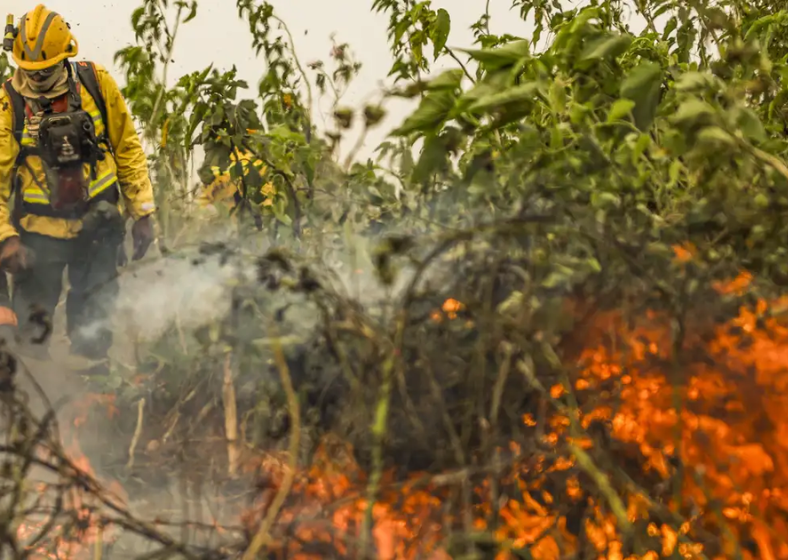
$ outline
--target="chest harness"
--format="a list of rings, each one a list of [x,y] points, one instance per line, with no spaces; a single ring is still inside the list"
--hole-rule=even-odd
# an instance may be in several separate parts
[[[68,92],[57,99],[40,98],[36,99],[25,98],[14,89],[10,79],[3,85],[11,101],[14,118],[13,134],[20,148],[15,164],[15,215],[33,214],[67,218],[81,218],[93,203],[103,199],[117,204],[119,193],[115,183],[95,197],[90,196],[90,184],[97,180],[96,166],[108,156],[114,156],[107,134],[106,106],[100,90],[93,65],[88,62],[67,64],[68,78]],[[33,204],[23,200],[20,181],[16,171],[21,166],[25,166],[37,187],[47,195],[49,204]],[[81,87],[85,88],[97,105],[104,125],[101,136],[97,134],[93,117],[82,106]],[[41,159],[45,180],[42,182],[27,161],[31,155]],[[90,166],[86,177],[84,165]]]

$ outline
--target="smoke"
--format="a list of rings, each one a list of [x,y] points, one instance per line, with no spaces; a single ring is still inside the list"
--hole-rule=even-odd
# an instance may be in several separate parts
[[[147,258],[122,269],[119,279],[120,290],[113,319],[114,345],[111,353],[114,360],[128,365],[133,373],[138,347],[150,347],[175,326],[188,338],[200,327],[224,321],[231,312],[234,296],[241,286],[259,294],[266,288],[257,281],[257,261],[271,248],[282,249],[296,256],[297,261],[319,272],[321,281],[330,282],[330,288],[373,313],[393,301],[412,278],[413,266],[404,259],[395,259],[394,266],[398,268],[393,286],[381,284],[376,272],[375,252],[389,235],[413,234],[413,223],[393,222],[370,233],[362,224],[357,228],[351,226],[323,235],[320,231],[302,241],[272,242],[268,231],[244,237],[225,222],[217,225],[201,222],[190,233],[189,238],[174,245],[163,255],[154,249]],[[61,305],[56,311],[54,335],[52,341],[53,363],[28,363],[35,377],[52,401],[62,396],[76,403],[89,389],[77,375],[67,375],[57,361],[68,352],[68,342],[64,335],[64,309]],[[308,339],[317,327],[319,317],[317,308],[306,304],[303,296],[291,296],[280,290],[269,298],[276,309],[287,307],[282,332],[297,332],[300,339]],[[173,472],[168,492],[139,492],[139,501],[131,504],[135,511],[145,517],[153,517],[156,511],[177,509],[182,499],[177,472]],[[119,437],[118,430],[108,424],[92,427],[87,439],[93,439],[83,449],[101,476],[102,458],[90,451]],[[431,208],[439,214],[449,214],[454,202],[447,196],[434,201]],[[214,501],[202,496],[206,510],[216,508]],[[436,230],[435,224],[418,229],[414,235]],[[203,249],[204,244],[222,248],[209,255]],[[143,454],[147,442],[142,436],[138,453]],[[420,249],[429,250],[432,244],[426,241]],[[68,411],[64,410],[60,417],[68,419]],[[124,428],[123,439],[131,438]],[[218,489],[210,489],[210,493],[223,493]],[[141,550],[132,543],[127,548]],[[226,512],[231,516],[239,512]]]
[[[180,328],[189,330],[221,317],[227,313],[232,285],[238,279],[239,273],[247,272],[239,269],[236,263],[222,263],[219,258],[210,258],[198,263],[192,261],[199,257],[195,250],[184,255],[164,257],[151,262],[137,271],[122,275],[115,323],[118,328],[116,332],[144,341],[153,341],[177,321]]]
[[[234,289],[244,285],[260,292],[266,288],[257,284],[257,261],[273,246],[267,241],[262,243],[239,239],[236,232],[226,227],[216,229],[204,228],[198,239],[204,243],[223,246],[217,255],[204,255],[198,242],[186,247],[174,247],[171,255],[153,257],[140,266],[132,266],[121,275],[119,296],[114,324],[116,336],[116,351],[127,353],[131,341],[152,342],[174,325],[186,332],[227,317],[231,307]],[[412,269],[404,263],[398,270],[393,286],[384,286],[375,273],[374,254],[387,235],[400,232],[396,224],[373,234],[354,232],[346,232],[341,239],[311,240],[304,244],[289,242],[274,246],[289,252],[305,265],[321,273],[321,278],[330,283],[332,289],[366,308],[371,308],[396,296],[412,277]],[[306,307],[294,300],[288,311],[288,323],[302,332],[316,324],[316,309]],[[283,307],[288,297],[280,293],[276,296]]]

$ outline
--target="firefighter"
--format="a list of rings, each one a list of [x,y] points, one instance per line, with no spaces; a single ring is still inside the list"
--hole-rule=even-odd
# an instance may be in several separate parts
[[[113,341],[110,319],[119,289],[117,278],[127,220],[132,220],[133,260],[142,258],[155,238],[152,220],[155,207],[145,154],[118,84],[100,64],[70,61],[78,54],[78,43],[62,16],[39,4],[14,26],[13,16],[7,22],[3,48],[11,51],[17,68],[0,93],[0,267],[12,275],[11,304],[15,318],[10,315],[2,325],[16,324],[20,353],[34,353],[37,358],[49,358],[45,337],[62,291],[64,271],[68,279],[65,313],[71,355],[93,373],[108,372],[108,353]]]
[[[200,208],[223,206],[228,210],[236,206],[241,192],[239,188],[241,182],[239,178],[233,179],[229,170],[223,170],[218,166],[212,166],[211,171],[213,180],[202,189],[195,200]],[[249,152],[241,152],[236,148],[229,156],[230,167],[234,167],[239,162],[241,163],[242,171],[245,176],[249,174],[249,164],[253,166],[261,176],[265,176],[267,168],[262,160],[254,159],[254,155]],[[260,190],[264,196],[268,194],[265,186]]]

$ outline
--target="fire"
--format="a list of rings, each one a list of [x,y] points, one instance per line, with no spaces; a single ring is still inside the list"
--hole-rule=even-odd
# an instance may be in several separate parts
[[[710,328],[688,329],[677,355],[669,319],[656,312],[645,313],[633,324],[616,311],[601,313],[586,327],[583,350],[567,361],[568,379],[547,384],[542,389],[547,411],[521,413],[523,441],[536,441],[540,444],[526,453],[517,442],[492,451],[502,464],[498,472],[417,474],[398,482],[393,473],[384,473],[378,500],[372,506],[372,543],[380,560],[418,559],[443,560],[455,557],[449,540],[453,534],[477,535],[497,546],[496,560],[514,560],[525,550],[536,560],[557,560],[575,555],[613,560],[653,560],[677,555],[688,560],[704,558],[788,559],[788,331],[788,321],[770,311],[788,308],[788,298],[742,306],[735,318]],[[365,496],[369,473],[362,472],[349,445],[327,436],[310,464],[298,472],[290,495],[271,529],[273,552],[290,559],[309,560],[327,557],[327,551],[353,557],[370,504]],[[248,534],[256,532],[288,467],[287,458],[270,452],[253,464],[268,482],[254,506],[240,514]],[[716,285],[720,294],[739,295],[750,287],[753,278],[745,273],[729,283]],[[462,484],[471,484],[471,498],[461,510],[445,508]],[[449,297],[440,308],[441,320],[455,318],[464,304]],[[81,547],[102,537],[87,517]],[[95,396],[89,403],[101,403],[110,417],[118,413],[112,398]],[[81,469],[91,469],[77,445],[71,448]],[[690,261],[693,253],[677,251],[678,262]],[[636,536],[640,552],[631,555],[632,534]],[[59,549],[57,558],[76,558]]]
[[[34,558],[57,560],[79,560],[96,557],[97,551],[105,542],[111,542],[114,537],[110,534],[105,534],[105,528],[95,515],[97,503],[77,487],[67,491],[65,497],[66,503],[59,506],[70,512],[63,522],[55,523],[48,527],[48,519],[27,518],[17,527],[16,537],[24,550]],[[97,405],[105,407],[109,419],[114,418],[119,413],[115,403],[115,395],[89,394],[77,404],[77,409],[72,421],[73,427],[65,426],[62,434],[64,449],[73,469],[73,475],[97,480],[95,472],[80,446],[78,429],[86,423],[90,410]],[[117,482],[113,481],[106,488],[121,504],[127,500],[125,492]],[[36,486],[40,496],[46,496],[49,490],[55,490],[52,485],[41,483]],[[42,500],[38,505],[51,508],[53,499]],[[38,538],[43,530],[44,536]]]
[[[611,420],[615,439],[636,445],[647,461],[646,466],[665,478],[676,477],[676,460],[685,466],[681,495],[670,498],[668,508],[674,514],[696,509],[694,523],[681,525],[678,534],[687,536],[679,545],[676,528],[663,525],[660,530],[664,540],[662,555],[677,547],[683,557],[696,557],[703,552],[703,545],[693,541],[693,527],[716,526],[722,545],[715,558],[734,557],[737,543],[751,538],[759,544],[760,556],[744,551],[744,558],[788,558],[788,526],[783,518],[788,502],[782,499],[788,484],[788,439],[783,411],[788,403],[788,330],[784,322],[768,316],[769,304],[761,299],[752,307],[742,307],[738,317],[715,329],[715,337],[704,346],[709,358],[691,362],[678,372],[664,371],[671,356],[667,331],[639,327],[627,335],[627,352],[615,352],[602,345],[587,349],[580,360],[585,366],[576,387],[583,381],[583,392],[605,390],[603,386],[612,377],[621,387],[621,404],[615,412],[611,407],[599,407],[594,414]],[[718,288],[721,293],[740,293],[750,284],[751,276],[742,273],[734,282]],[[690,340],[695,348],[703,347],[703,340]],[[777,307],[785,306],[785,299],[773,303]],[[620,324],[615,332],[626,332]],[[617,321],[611,315],[602,320]],[[726,521],[713,521],[721,515]]]
[[[461,302],[453,298],[447,298],[443,303],[440,309],[434,309],[431,313],[430,317],[433,322],[438,323],[442,322],[446,318],[453,320],[458,317],[458,313],[465,309],[465,305]]]
[[[560,510],[568,503],[584,503],[591,507],[583,523],[585,536],[601,559],[654,559],[677,554],[685,559],[742,557],[747,560],[788,558],[788,424],[784,412],[788,407],[788,322],[769,315],[769,310],[787,308],[788,298],[741,307],[738,317],[714,328],[711,340],[701,338],[701,330],[686,337],[682,356],[674,356],[669,321],[657,313],[648,313],[632,329],[618,312],[601,313],[588,329],[586,347],[573,364],[578,371],[570,386],[555,384],[547,388],[545,398],[563,404],[571,393],[580,406],[572,412],[560,405],[542,427],[532,413],[522,414],[524,431],[544,430],[543,440],[557,456],[524,457],[513,443],[510,472],[498,484],[519,488],[519,496],[494,505],[489,501],[492,479],[478,482],[472,525],[475,531],[491,531],[501,550],[495,560],[516,559],[516,550],[527,548],[534,559],[555,560],[581,553],[576,530],[568,530],[569,520]],[[448,490],[436,484],[416,485],[416,478],[384,495],[374,509],[376,543],[380,559],[448,558],[444,541],[461,520],[440,514]],[[322,458],[300,478],[299,497],[314,508],[333,511],[329,530],[298,522],[299,542],[347,540],[337,550],[345,553],[357,533],[364,508],[364,476],[355,464],[334,465],[324,448]],[[661,482],[665,494],[655,497],[636,483],[616,487],[625,507],[625,520],[640,531],[650,548],[639,555],[624,555],[625,530],[600,491],[578,467],[577,450],[606,453],[596,436],[572,436],[573,420],[591,434],[596,426],[606,426],[618,459],[639,459],[643,477]],[[715,285],[720,294],[741,294],[749,288],[753,278],[745,272],[731,282]],[[544,486],[550,475],[561,472],[572,473],[558,492]],[[292,558],[317,559],[292,542],[284,546]],[[463,308],[461,303],[449,298],[440,310],[447,316]],[[291,508],[282,517],[290,522],[306,516],[303,509]],[[693,257],[689,250],[676,253],[683,263]],[[607,334],[614,334],[619,341],[613,346]],[[742,551],[740,543],[754,543]]]

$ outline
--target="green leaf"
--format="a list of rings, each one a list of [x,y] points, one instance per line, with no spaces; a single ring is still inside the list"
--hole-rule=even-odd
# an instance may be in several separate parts
[[[591,112],[588,106],[574,102],[573,102],[569,109],[570,123],[577,125],[582,123]]]
[[[548,276],[541,283],[542,286],[549,289],[567,285],[572,281],[575,271],[569,267],[555,262],[554,266],[554,270],[550,272]]]
[[[371,128],[376,126],[386,117],[386,111],[382,106],[370,104],[364,107],[364,120],[366,128]]]
[[[287,200],[284,198],[277,197],[274,202],[273,206],[271,207],[274,214],[277,220],[286,225],[292,225],[292,220],[288,214],[286,214]]]
[[[596,138],[592,135],[584,135],[578,139],[578,146],[589,155],[586,165],[588,169],[598,170],[608,165],[609,161]]]
[[[762,17],[751,24],[744,38],[747,41],[754,37],[758,33],[764,29],[776,24],[779,25],[784,25],[787,15],[784,11],[780,11],[780,12]]]
[[[498,304],[497,311],[499,313],[505,313],[511,311],[515,311],[521,308],[524,298],[522,292],[518,291],[513,291],[504,301]]]
[[[279,125],[266,134],[270,138],[284,142],[293,142],[299,145],[305,144],[305,138],[303,134],[293,131],[286,125]]]
[[[571,278],[571,274],[564,273],[558,272],[552,272],[542,281],[541,286],[548,289],[555,288],[564,284],[568,283],[569,279]]]
[[[562,83],[555,81],[550,86],[549,94],[550,108],[556,113],[561,113],[565,110],[567,103],[567,96],[565,87]]]
[[[456,49],[467,54],[477,61],[487,70],[499,69],[503,67],[510,66],[526,58],[530,57],[530,45],[529,41],[523,40],[508,42],[504,46],[488,49]]]
[[[428,82],[417,81],[419,82],[410,83],[405,87],[396,89],[390,92],[391,96],[400,97],[408,99],[413,99],[420,95],[427,90]]]
[[[662,35],[662,41],[666,41],[672,32],[677,28],[678,22],[677,18],[674,16],[672,16],[665,25]]]
[[[590,256],[584,263],[587,269],[595,273],[601,273],[602,269],[601,265],[597,259]]]
[[[500,92],[509,87],[511,84],[508,71],[489,72],[483,81],[479,81],[470,89],[461,94],[457,102],[453,116],[466,110],[472,104],[483,98]]]
[[[768,138],[765,128],[757,115],[752,109],[745,107],[739,107],[733,110],[733,114],[735,119],[735,123],[741,130],[745,137],[756,142],[765,142]]]
[[[518,104],[511,104],[503,106],[497,113],[495,119],[490,123],[489,130],[492,130],[503,127],[516,121],[520,121],[531,113],[532,107],[531,103],[522,103]]]
[[[244,181],[246,188],[253,192],[258,192],[263,185],[264,181],[256,165],[248,165],[246,168],[246,174],[244,178]]]
[[[135,33],[139,38],[140,34],[139,25],[140,21],[145,14],[145,6],[140,6],[134,10],[131,17],[131,21],[132,27],[135,31]]]
[[[633,112],[636,126],[642,130],[646,130],[654,120],[660,97],[660,91],[662,80],[662,69],[659,64],[652,62],[645,62],[636,67],[625,79],[621,86],[621,97],[635,101]]]
[[[674,87],[677,91],[690,92],[706,89],[716,88],[717,84],[715,77],[712,74],[704,72],[686,72],[677,79]]]
[[[392,131],[392,135],[399,136],[405,136],[417,131],[424,132],[436,127],[444,121],[453,107],[455,102],[455,96],[449,91],[442,90],[431,92],[423,98],[419,106],[415,112],[405,119],[404,123],[398,128]]]
[[[612,105],[607,117],[607,122],[609,123],[620,120],[629,115],[631,111],[635,106],[635,102],[630,99],[617,99]]]
[[[694,18],[687,18],[678,30],[676,36],[677,47],[673,54],[677,57],[680,63],[685,64],[689,63],[694,45],[698,32],[695,26],[696,22]]]
[[[624,53],[632,42],[632,38],[627,35],[619,35],[615,36],[610,36],[601,38],[594,41],[581,53],[579,62],[584,63],[605,59],[609,59],[617,57]]]
[[[697,138],[698,142],[714,148],[723,146],[730,147],[735,146],[736,142],[734,138],[728,132],[717,126],[709,126],[711,127],[706,127],[699,132]]]
[[[591,203],[593,207],[602,209],[617,208],[621,206],[621,200],[619,197],[612,193],[596,191],[591,196]]]
[[[442,53],[449,35],[451,27],[450,15],[445,9],[441,8],[437,12],[436,18],[430,29],[430,37],[433,43],[434,51],[434,58],[437,59]]]
[[[474,112],[490,112],[512,104],[519,104],[525,110],[538,94],[539,88],[537,83],[533,82],[510,88],[501,92],[488,95],[481,98],[469,106],[468,110]]]
[[[674,124],[685,125],[691,125],[700,122],[708,122],[710,118],[714,115],[714,108],[706,102],[696,98],[692,98],[681,103],[671,119]]]
[[[190,11],[186,18],[181,22],[185,24],[189,22],[196,17],[197,13],[197,2],[193,1],[190,7]]]
[[[443,72],[427,83],[426,89],[429,91],[435,91],[443,89],[456,89],[460,87],[464,74],[463,69],[452,69]]]
[[[669,181],[668,186],[672,188],[678,184],[678,183],[683,166],[681,160],[677,159],[671,163],[669,170]]]
[[[648,134],[640,134],[632,147],[632,158],[633,164],[637,159],[643,155],[651,143],[651,136]]]
[[[447,153],[444,145],[440,138],[434,135],[430,135],[425,140],[424,145],[419,159],[413,171],[413,180],[417,183],[422,183],[428,180],[434,172],[438,171],[445,163]]]

